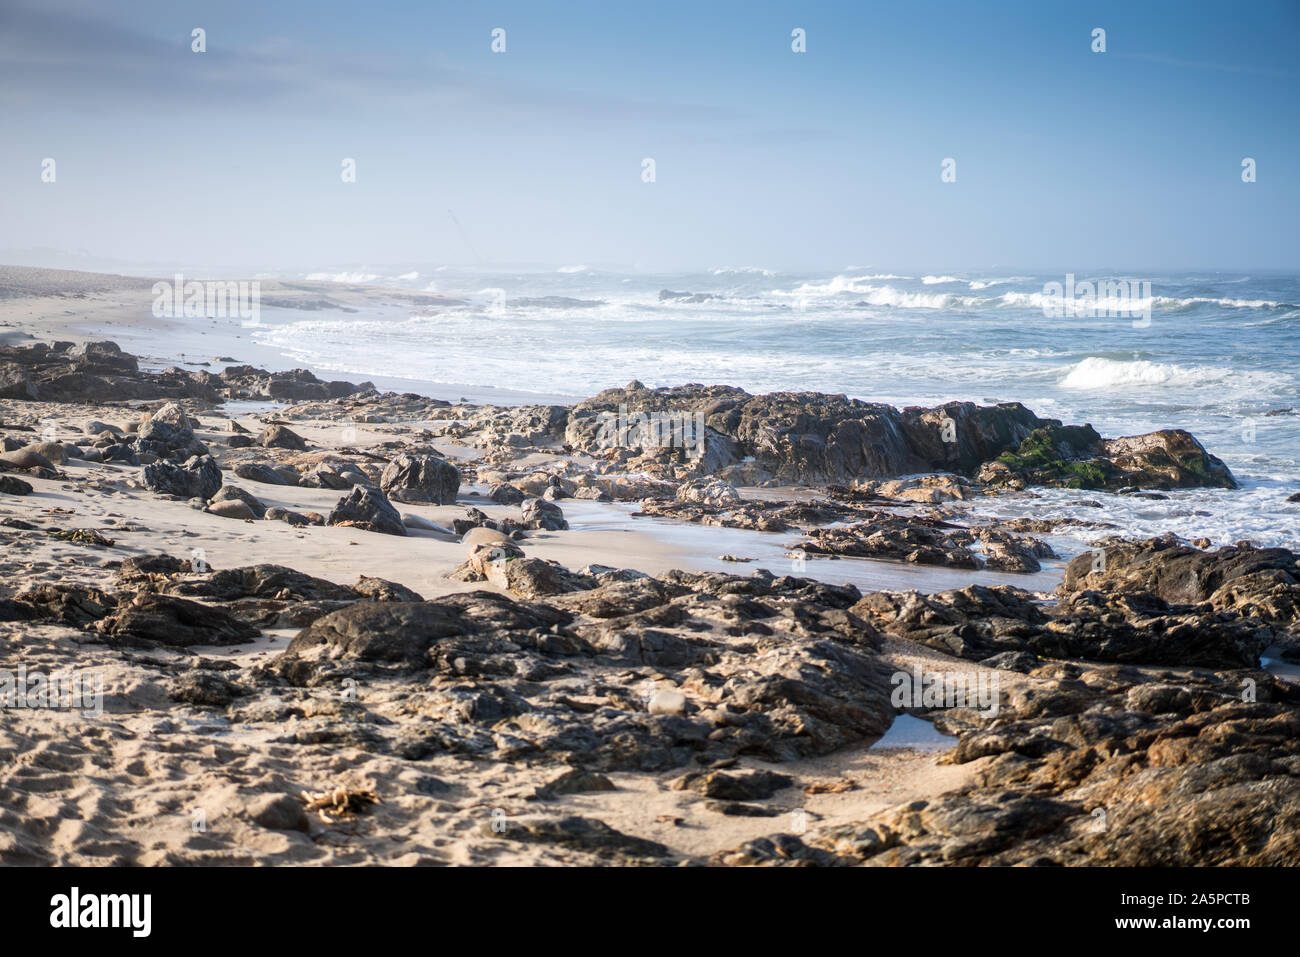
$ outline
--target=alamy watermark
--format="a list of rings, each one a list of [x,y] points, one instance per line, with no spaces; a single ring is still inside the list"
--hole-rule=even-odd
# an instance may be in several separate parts
[[[597,442],[601,448],[685,449],[689,458],[699,458],[704,454],[706,444],[703,411],[657,411],[629,413],[626,404],[620,404],[617,413],[607,411],[600,414]]]
[[[25,665],[19,665],[16,672],[0,671],[0,707],[7,709],[43,709],[81,711],[85,717],[99,717],[103,712],[104,679],[101,672],[56,672],[48,674],[38,671],[28,671]]]
[[[938,709],[943,708],[973,708],[986,717],[996,716],[1000,706],[1000,686],[999,675],[996,671],[962,672],[923,672],[918,664],[910,671],[897,671],[891,677],[892,691],[891,702],[895,708],[903,710],[914,708]]]
[[[185,280],[182,274],[176,273],[172,282],[160,281],[153,285],[151,292],[154,297],[152,312],[155,318],[241,318],[246,326],[260,325],[260,281],[213,280],[207,281]]]
[[[1043,284],[1042,307],[1044,316],[1048,318],[1070,318],[1131,317],[1135,328],[1146,328],[1151,324],[1152,286],[1149,280],[1121,280],[1109,279],[1076,281],[1074,273],[1067,273],[1063,283],[1053,281]]]

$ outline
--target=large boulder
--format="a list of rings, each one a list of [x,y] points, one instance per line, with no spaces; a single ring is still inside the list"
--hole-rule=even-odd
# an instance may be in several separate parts
[[[180,424],[155,416],[141,424],[137,433],[137,450],[153,449],[160,445],[170,454],[184,458],[207,455],[209,450],[196,436],[188,424]]]
[[[524,502],[522,509],[523,525],[528,528],[551,531],[555,531],[568,529],[568,523],[565,519],[561,508],[552,502],[538,498],[530,498]]]
[[[266,427],[257,437],[257,444],[266,448],[280,448],[295,451],[305,451],[307,447],[305,440],[290,429],[282,425],[275,424]]]
[[[380,478],[380,488],[394,500],[415,504],[433,504],[437,505],[454,504],[460,485],[460,472],[454,465],[445,459],[430,455],[413,455],[404,453],[393,460],[385,467]]]
[[[156,493],[184,498],[200,498],[206,501],[216,495],[223,483],[221,472],[212,456],[202,456],[189,459],[183,466],[164,462],[159,462],[145,466],[142,472],[142,478],[145,486]]]
[[[1183,488],[1196,487],[1237,488],[1237,482],[1226,465],[1218,458],[1208,453],[1198,440],[1183,429],[1167,429],[1142,435],[1107,440],[1103,444],[1104,453],[1114,467],[1121,472],[1123,484],[1149,488]]]
[[[338,502],[327,518],[327,524],[333,526],[349,526],[386,534],[405,536],[407,532],[400,515],[381,490],[371,485],[358,485],[353,487],[352,491]]]

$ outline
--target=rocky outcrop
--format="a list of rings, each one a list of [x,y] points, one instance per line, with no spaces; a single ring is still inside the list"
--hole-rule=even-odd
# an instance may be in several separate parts
[[[911,407],[904,409],[819,393],[775,393],[755,396],[733,387],[692,385],[651,390],[636,381],[621,389],[607,390],[574,406],[565,432],[568,445],[595,454],[617,455],[623,461],[655,460],[690,467],[698,474],[719,473],[740,483],[846,483],[926,472],[954,472],[1002,485],[1051,484],[1085,488],[1236,487],[1229,470],[1185,431],[1168,430],[1143,436],[1104,440],[1089,426],[1066,426],[1054,419],[1041,419],[1018,402],[983,406],[955,401],[930,409]],[[700,447],[677,441],[682,420],[703,428]]]
[[[0,347],[0,368],[5,370],[1,380],[6,384],[7,398],[65,402],[118,402],[128,399],[194,398],[213,403],[220,398],[212,383],[213,377],[203,372],[188,372],[175,368],[156,373],[140,371],[136,358],[125,353],[113,341],[91,342],[72,348],[55,349],[44,343]]]
[[[1196,605],[1173,605],[1151,594],[1121,595],[1082,590],[1051,607],[1034,599],[1028,592],[1006,586],[971,585],[960,589],[925,595],[915,592],[874,592],[864,597],[852,610],[886,631],[962,658],[980,662],[1008,652],[1046,657],[1135,664],[1243,668],[1259,667],[1259,654],[1276,640],[1274,630],[1255,619]]]
[[[1254,548],[1248,542],[1207,552],[1170,537],[1136,541],[1113,541],[1075,558],[1066,567],[1064,581],[1057,591],[1064,596],[1095,590],[1132,595],[1150,594],[1170,603],[1189,605],[1205,604],[1215,610],[1256,618],[1277,628],[1300,634],[1300,556],[1286,548]]]
[[[979,469],[978,478],[987,484],[1020,487],[1027,485],[1050,485],[1084,489],[1164,489],[1202,487],[1237,488],[1236,480],[1223,462],[1207,452],[1196,439],[1184,430],[1175,429],[1109,440],[1102,439],[1090,426],[1068,427],[1056,423],[1037,429],[1014,450],[1005,452]]]
[[[1033,673],[1055,690],[1008,695],[998,716],[984,720],[961,708],[936,721],[960,735],[952,763],[982,762],[971,786],[938,798],[897,806],[864,821],[823,828],[796,842],[831,855],[832,861],[884,865],[1057,865],[1172,866],[1295,865],[1300,855],[1300,733],[1300,695],[1295,687],[1265,673],[1146,675],[1129,668],[1088,669],[1069,663],[1052,663]]]
[[[410,758],[432,753],[544,755],[587,770],[662,769],[681,765],[694,755],[705,763],[751,753],[772,761],[828,752],[850,742],[875,740],[892,720],[886,669],[875,658],[879,637],[867,623],[845,611],[859,593],[798,579],[677,574],[664,582],[597,572],[598,588],[532,601],[515,601],[491,592],[471,592],[420,603],[358,603],[315,620],[270,668],[294,685],[323,686],[349,678],[415,680],[427,689],[437,721],[419,734],[369,744]],[[678,690],[627,685],[628,668],[648,667]],[[582,701],[564,686],[541,679],[583,675]]]

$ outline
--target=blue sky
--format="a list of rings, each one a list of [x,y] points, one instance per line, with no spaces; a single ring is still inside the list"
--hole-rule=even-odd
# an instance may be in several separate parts
[[[508,262],[614,264],[653,269],[754,265],[772,268],[837,269],[850,265],[935,269],[1296,269],[1300,201],[1300,2],[1204,3],[550,3],[421,3],[83,2],[8,0],[0,11],[0,250],[82,250],[100,259],[278,270],[344,264]],[[189,49],[193,27],[207,30],[207,53]],[[1241,182],[1242,157],[1257,161],[1257,183]],[[339,180],[344,157],[357,160],[357,183]],[[57,182],[39,180],[44,157],[57,160]],[[955,158],[957,182],[940,182],[940,163]],[[1090,51],[1093,28],[1106,29],[1107,52]],[[807,53],[792,53],[790,33],[806,29]],[[506,53],[489,50],[495,27],[506,29]],[[655,159],[657,181],[642,183],[641,161]],[[476,254],[452,224],[448,210],[464,225]]]

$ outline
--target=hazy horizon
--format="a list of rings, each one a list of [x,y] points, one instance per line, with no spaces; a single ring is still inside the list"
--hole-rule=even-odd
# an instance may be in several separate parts
[[[1297,269],[1296,212],[1300,207],[1300,136],[1294,118],[1300,85],[1300,6],[1282,1],[1232,9],[1209,3],[1095,4],[1088,9],[922,3],[867,11],[843,3],[806,9],[771,3],[666,4],[621,10],[584,2],[546,11],[526,4],[191,4],[133,0],[102,11],[92,2],[12,0],[0,14],[0,101],[7,118],[0,262],[61,268],[283,273],[362,265],[573,266],[666,272],[746,266],[793,272],[843,269],[1277,272]],[[955,159],[956,182],[941,182],[941,163]],[[805,30],[807,52],[792,52],[794,29]],[[1256,182],[1241,181],[1246,157],[1257,163]],[[1095,28],[1105,29],[1106,52],[1092,51]],[[205,52],[193,52],[193,29],[204,29]],[[491,52],[497,28],[505,30],[505,53]],[[42,182],[44,160],[55,160],[55,181]],[[655,181],[642,181],[645,158],[655,160]],[[355,183],[340,178],[347,159],[355,160]]]

